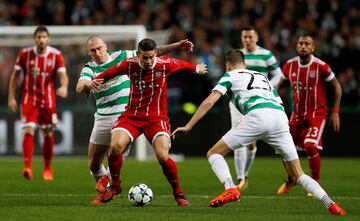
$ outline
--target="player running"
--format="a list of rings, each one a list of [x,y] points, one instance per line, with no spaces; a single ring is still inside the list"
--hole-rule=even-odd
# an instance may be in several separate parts
[[[244,148],[248,145],[258,140],[262,140],[272,146],[278,154],[282,156],[284,163],[289,174],[296,183],[300,185],[322,202],[331,213],[335,215],[345,215],[345,211],[331,199],[318,183],[310,177],[305,175],[301,167],[294,143],[290,134],[289,130],[287,117],[281,104],[282,102],[279,96],[266,77],[257,72],[245,69],[244,54],[239,50],[230,50],[226,56],[226,72],[215,87],[212,92],[202,103],[199,108],[185,127],[178,127],[171,135],[174,139],[177,134],[188,133],[196,124],[224,94],[228,95],[235,106],[245,117],[238,125],[226,133],[207,153],[208,159],[212,169],[220,181],[225,187],[225,191],[217,197],[209,202],[209,206],[214,207],[219,207],[231,201],[238,201],[240,198],[240,192],[233,182],[229,169],[224,157],[226,155],[236,148]]]

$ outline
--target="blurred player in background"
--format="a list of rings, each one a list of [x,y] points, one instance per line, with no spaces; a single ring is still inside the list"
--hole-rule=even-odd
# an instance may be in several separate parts
[[[245,56],[245,62],[247,66],[247,69],[256,71],[262,74],[267,77],[271,76],[270,84],[275,87],[277,86],[281,78],[282,74],[281,70],[277,61],[272,52],[268,50],[257,45],[259,38],[258,34],[253,27],[248,27],[243,29],[241,33],[241,40],[244,48],[240,49],[244,54]],[[257,150],[256,143],[252,143],[245,148],[238,148],[234,150],[234,160],[237,176],[238,188],[243,189],[247,188],[248,184],[248,180],[247,178],[251,167],[255,158],[256,150]],[[234,105],[230,101],[229,105],[231,120],[231,124],[233,128],[242,120],[244,116],[238,111]]]
[[[20,105],[23,134],[23,159],[26,167],[22,170],[22,175],[29,180],[33,180],[32,160],[34,149],[34,137],[36,126],[39,125],[42,131],[43,139],[43,153],[44,163],[43,180],[53,180],[54,178],[51,163],[53,155],[54,142],[53,129],[58,122],[56,111],[56,102],[55,95],[59,96],[63,98],[67,97],[68,91],[68,78],[62,54],[60,51],[48,45],[50,40],[50,36],[48,30],[45,26],[38,26],[34,33],[35,46],[22,49],[17,58],[13,73],[10,78],[8,98],[8,105],[12,112],[16,112],[18,107],[15,95],[18,78],[21,74],[22,80],[20,94]],[[54,92],[56,77],[60,77],[60,87]]]
[[[305,151],[308,157],[309,166],[312,178],[320,183],[320,157],[318,149],[322,150],[322,136],[326,121],[328,110],[326,102],[326,84],[330,85],[334,93],[333,109],[329,119],[335,132],[339,132],[340,124],[339,112],[342,90],[338,81],[328,64],[313,55],[315,48],[313,39],[309,34],[304,34],[298,38],[296,49],[298,56],[291,59],[286,62],[283,67],[283,71],[285,78],[290,80],[292,88],[294,103],[294,108],[289,125],[292,136],[297,147]],[[281,186],[278,190],[279,195],[287,193],[295,184],[290,176],[288,181]]]
[[[90,138],[88,149],[88,163],[91,174],[97,183],[95,188],[99,193],[104,192],[107,185],[110,179],[110,173],[103,164],[104,156],[109,148],[111,140],[111,128],[117,120],[120,115],[124,112],[129,100],[130,81],[127,75],[119,75],[102,86],[100,90],[93,92],[96,103],[97,112],[93,115],[95,117],[93,129]],[[103,39],[95,35],[89,37],[86,43],[86,48],[88,53],[92,60],[87,63],[82,69],[79,80],[76,87],[76,93],[82,93],[89,94],[91,90],[91,81],[105,70],[116,65],[126,58],[130,58],[136,56],[136,50],[121,50],[108,53],[108,49],[106,44]],[[190,51],[193,49],[193,43],[187,40],[182,41],[168,45],[158,46],[158,54],[163,55],[168,53],[177,49],[184,49]],[[98,197],[91,204],[102,204]]]
[[[178,127],[171,135],[175,138],[176,134],[188,133],[195,125],[211,108],[224,94],[228,94],[238,111],[244,114],[244,118],[233,128],[224,135],[207,153],[208,160],[214,172],[220,181],[225,187],[225,191],[217,197],[209,202],[209,206],[214,207],[219,207],[231,201],[238,201],[240,198],[240,192],[233,182],[229,168],[224,158],[228,153],[237,148],[245,148],[250,144],[258,140],[262,140],[272,146],[278,154],[282,156],[284,163],[289,174],[296,183],[300,185],[322,202],[333,215],[345,215],[345,211],[332,201],[327,194],[317,182],[303,173],[293,140],[289,131],[288,120],[281,103],[281,99],[266,77],[257,72],[246,69],[244,58],[244,54],[239,50],[230,50],[226,56],[226,72],[215,87],[212,92],[202,103],[199,108],[185,127]]]
[[[170,129],[169,120],[167,116],[167,106],[166,79],[172,73],[179,70],[186,69],[202,74],[206,74],[206,66],[202,64],[198,65],[194,65],[180,60],[168,57],[161,58],[157,57],[157,50],[156,43],[150,39],[143,39],[138,46],[137,57],[124,60],[119,64],[105,71],[92,80],[91,88],[96,91],[103,87],[103,82],[113,78],[119,75],[128,75],[130,79],[130,89],[129,102],[124,113],[119,118],[112,130],[112,134],[111,143],[108,161],[112,179],[112,186],[103,193],[99,197],[102,202],[107,202],[113,199],[113,197],[121,192],[120,179],[120,172],[123,161],[122,153],[130,142],[134,141],[142,132],[148,140],[153,146],[156,155],[165,175],[172,187],[174,196],[179,206],[188,206],[189,204],[182,191],[179,184],[177,168],[175,163],[169,156],[170,140],[169,133]]]

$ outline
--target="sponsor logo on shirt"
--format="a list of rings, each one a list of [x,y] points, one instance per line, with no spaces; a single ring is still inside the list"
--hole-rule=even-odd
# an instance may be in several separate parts
[[[121,78],[105,83],[99,87],[99,91],[98,92],[107,90],[108,89],[114,86],[121,84],[124,81]]]

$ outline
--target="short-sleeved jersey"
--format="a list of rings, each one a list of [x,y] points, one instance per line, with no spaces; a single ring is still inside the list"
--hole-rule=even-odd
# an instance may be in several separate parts
[[[96,110],[95,117],[108,116],[113,116],[118,115],[124,112],[129,99],[128,98],[130,90],[130,83],[129,78],[125,75],[120,75],[106,82],[101,87],[97,92],[93,92],[95,98],[96,104]],[[99,65],[94,61],[92,60],[85,65],[81,71],[81,74],[79,80],[91,80],[107,69],[112,67],[119,63],[124,59],[133,57],[136,55],[136,51],[120,50],[115,52],[109,53],[109,59],[104,63]]]
[[[213,90],[219,91],[222,95],[227,94],[234,105],[241,113],[245,115],[252,110],[262,108],[271,108],[283,110],[285,109],[282,106],[282,101],[275,89],[271,85],[268,79],[263,75],[257,72],[246,69],[238,69],[225,73],[214,88]]]
[[[300,65],[300,59],[298,56],[294,58],[289,60],[284,64],[283,68],[283,72],[286,78],[290,80],[291,85],[294,99],[294,109],[292,118],[299,119],[309,119],[319,117],[326,117],[328,108],[326,102],[326,83],[332,80],[335,76],[328,64],[319,59],[312,55],[309,63],[305,65]]]
[[[22,49],[17,58],[14,68],[16,70],[20,70],[23,75],[22,85],[21,86],[20,99],[22,105],[30,105],[40,107],[45,107],[56,108],[55,96],[54,87],[55,87],[56,73],[66,71],[63,58],[62,53],[58,50],[50,46],[48,46],[44,54],[38,54],[35,46],[33,47],[29,47]]]
[[[259,46],[257,46],[257,48],[252,52],[247,51],[245,48],[240,49],[244,54],[244,58],[246,66],[247,64],[247,69],[259,72],[260,73],[269,78],[269,72],[271,75],[272,79],[276,79],[274,82],[270,81],[273,86],[275,86],[279,81],[282,75],[281,69],[279,64],[274,56],[271,51]]]
[[[123,116],[144,117],[158,117],[167,118],[167,77],[172,73],[182,69],[187,69],[191,71],[195,71],[197,66],[184,61],[169,57],[156,57],[153,68],[149,70],[142,68],[138,57],[130,58],[123,61],[119,64],[105,71],[96,77],[96,79],[103,79],[105,80],[110,79],[119,74],[126,74],[130,79],[130,89],[129,102],[125,112],[124,111]]]

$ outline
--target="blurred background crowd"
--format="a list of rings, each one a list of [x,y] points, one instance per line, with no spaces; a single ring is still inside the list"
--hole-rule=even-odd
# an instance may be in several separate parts
[[[260,37],[259,45],[271,50],[281,65],[288,59],[296,55],[295,46],[298,33],[307,32],[315,34],[317,47],[315,55],[330,64],[337,76],[343,88],[342,106],[360,108],[360,0],[354,0],[201,0],[195,1],[187,0],[52,0],[0,0],[0,26],[24,26],[44,24],[49,25],[145,25],[148,32],[167,30],[168,35],[166,44],[187,38],[195,43],[195,53],[180,53],[173,56],[193,62],[205,62],[209,69],[209,75],[205,78],[181,76],[171,79],[169,87],[175,89],[168,94],[176,93],[176,85],[181,85],[183,97],[178,98],[174,95],[174,102],[185,102],[190,101],[197,104],[207,95],[216,81],[223,73],[223,55],[229,48],[241,48],[240,33],[245,26],[252,25],[258,30]],[[71,81],[70,87],[74,88],[81,68],[86,61],[77,59],[73,47],[62,48]],[[1,92],[6,94],[8,77],[11,71],[14,60],[8,60],[6,54],[0,51],[1,79]],[[79,99],[73,92],[68,100],[63,102],[81,105],[84,99]],[[87,54],[84,48],[78,48],[79,53]],[[6,105],[6,99],[1,99],[1,105]]]

